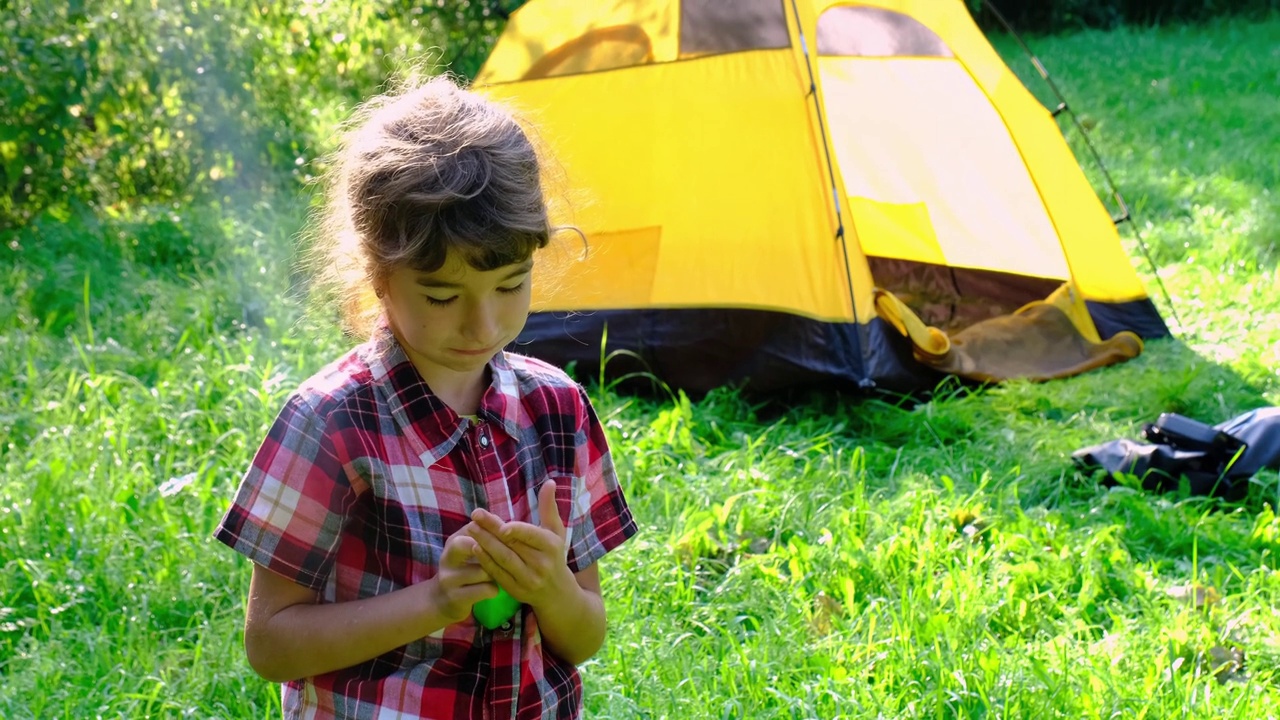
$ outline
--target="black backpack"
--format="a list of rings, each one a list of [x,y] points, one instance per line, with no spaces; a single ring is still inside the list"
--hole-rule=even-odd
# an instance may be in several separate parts
[[[1140,478],[1145,489],[1160,492],[1177,489],[1182,478],[1186,478],[1192,494],[1217,496],[1232,501],[1244,499],[1250,479],[1262,468],[1280,469],[1280,406],[1254,410],[1215,426],[1173,413],[1164,413],[1153,423],[1144,424],[1142,432],[1145,442],[1120,439],[1077,450],[1072,457],[1077,467],[1089,474],[1101,469],[1108,473],[1103,483],[1114,484],[1116,474],[1129,474]]]

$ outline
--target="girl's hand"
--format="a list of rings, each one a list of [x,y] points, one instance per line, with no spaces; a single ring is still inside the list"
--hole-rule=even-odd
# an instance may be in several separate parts
[[[479,548],[470,531],[476,523],[471,523],[447,539],[445,544],[437,574],[429,582],[431,600],[438,612],[451,624],[462,621],[470,615],[474,604],[497,595],[498,589],[491,576],[478,561]]]
[[[496,515],[480,509],[475,510],[467,529],[478,545],[480,567],[514,598],[537,609],[578,590],[578,585],[565,560],[566,531],[555,502],[556,484],[547,480],[539,490],[538,499],[539,525],[520,522],[503,523]]]

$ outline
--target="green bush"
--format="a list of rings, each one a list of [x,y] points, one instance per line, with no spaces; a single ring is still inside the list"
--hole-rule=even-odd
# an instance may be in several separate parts
[[[122,202],[183,203],[203,196],[224,197],[243,191],[253,194],[273,184],[306,179],[316,157],[328,149],[329,133],[348,106],[383,88],[388,77],[411,65],[455,63],[455,69],[473,73],[501,23],[496,0],[450,3],[449,11],[396,0],[313,3],[246,3],[241,0],[150,0],[39,2],[0,2],[0,104],[6,109],[0,125],[0,232],[27,224],[45,209],[78,200],[97,210]]]

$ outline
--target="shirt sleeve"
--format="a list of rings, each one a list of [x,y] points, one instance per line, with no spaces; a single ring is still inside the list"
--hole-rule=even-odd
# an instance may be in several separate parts
[[[337,455],[325,419],[297,393],[283,407],[255,455],[231,505],[215,532],[214,537],[258,564],[301,585],[320,591],[330,576],[346,517],[357,496]]]
[[[637,533],[638,529],[627,504],[617,476],[603,427],[584,390],[579,386],[580,420],[575,439],[575,482],[569,524],[572,531],[568,553],[568,566],[576,573],[589,566]]]

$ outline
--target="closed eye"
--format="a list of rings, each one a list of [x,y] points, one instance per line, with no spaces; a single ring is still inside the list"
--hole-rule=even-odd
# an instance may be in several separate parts
[[[511,287],[499,287],[497,291],[504,293],[512,294],[520,292],[524,287],[524,282],[523,282]]]
[[[429,304],[435,306],[447,306],[456,300],[458,296],[453,296],[448,298],[440,299],[429,296],[424,296]]]

